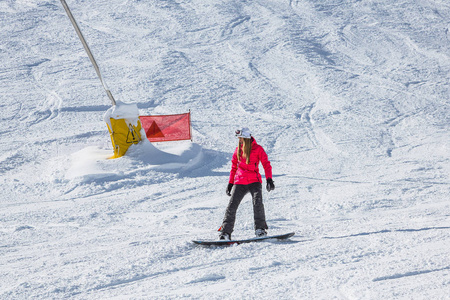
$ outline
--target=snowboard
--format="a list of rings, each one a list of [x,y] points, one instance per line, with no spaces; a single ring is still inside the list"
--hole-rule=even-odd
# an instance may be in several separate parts
[[[295,232],[291,232],[289,233],[276,235],[260,237],[256,237],[247,239],[231,240],[193,240],[192,242],[199,245],[210,246],[227,246],[237,244],[249,243],[254,242],[258,242],[271,239],[275,239],[282,240],[287,239],[295,234]]]

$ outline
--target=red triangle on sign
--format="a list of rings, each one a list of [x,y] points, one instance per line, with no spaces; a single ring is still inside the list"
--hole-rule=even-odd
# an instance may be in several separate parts
[[[163,137],[164,137],[164,135],[161,130],[158,126],[154,120],[150,127],[147,131],[146,134],[148,138]]]

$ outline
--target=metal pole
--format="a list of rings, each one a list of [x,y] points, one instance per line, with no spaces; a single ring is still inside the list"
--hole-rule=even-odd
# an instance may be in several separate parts
[[[116,105],[116,102],[110,91],[103,80],[103,79],[101,75],[100,70],[92,53],[81,31],[70,10],[65,0],[61,0],[61,2],[76,32],[82,43],[84,48],[87,53],[90,60],[93,65],[98,76],[102,84],[102,85],[111,101],[112,105]]]

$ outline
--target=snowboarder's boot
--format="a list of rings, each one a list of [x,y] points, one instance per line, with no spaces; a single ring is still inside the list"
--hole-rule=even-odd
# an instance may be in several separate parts
[[[267,236],[267,233],[265,229],[256,229],[255,232],[256,237],[263,237]]]
[[[219,236],[219,240],[231,240],[231,234],[221,232]]]

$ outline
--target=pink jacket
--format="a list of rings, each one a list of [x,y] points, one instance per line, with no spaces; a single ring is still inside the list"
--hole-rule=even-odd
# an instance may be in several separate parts
[[[256,182],[262,182],[261,175],[260,175],[258,166],[260,162],[262,163],[265,173],[266,178],[272,178],[272,168],[270,162],[266,153],[262,147],[256,143],[256,142],[252,136],[252,147],[250,155],[250,163],[247,165],[246,160],[242,155],[239,162],[237,157],[238,147],[235,151],[232,158],[232,166],[230,174],[229,183],[236,184],[245,185],[250,184]]]

